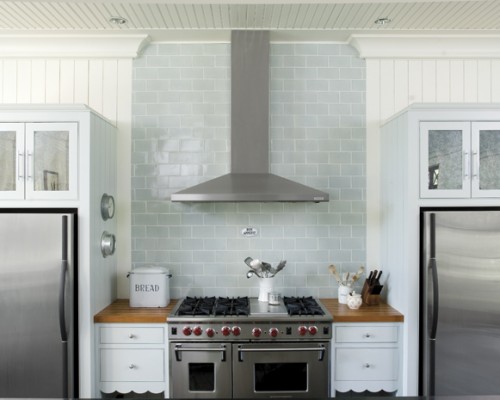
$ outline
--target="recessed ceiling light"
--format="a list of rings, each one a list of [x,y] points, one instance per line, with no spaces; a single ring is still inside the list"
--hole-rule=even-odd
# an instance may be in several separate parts
[[[389,18],[385,17],[381,18],[379,18],[374,21],[375,24],[380,25],[385,25],[390,23],[393,21]]]
[[[109,21],[110,22],[117,25],[122,25],[127,23],[128,21],[124,18],[119,16],[115,16],[110,18]]]

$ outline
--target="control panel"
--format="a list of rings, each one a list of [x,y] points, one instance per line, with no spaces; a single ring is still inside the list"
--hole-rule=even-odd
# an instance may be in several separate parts
[[[200,341],[205,340],[274,340],[297,340],[326,339],[331,338],[331,323],[326,323],[308,322],[287,324],[282,322],[278,323],[228,323],[191,323],[187,322],[184,324],[169,324],[169,339],[196,340]]]

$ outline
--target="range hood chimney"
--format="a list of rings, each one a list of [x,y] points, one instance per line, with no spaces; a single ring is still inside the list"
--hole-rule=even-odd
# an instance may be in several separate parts
[[[269,31],[231,31],[231,173],[222,176],[178,192],[171,195],[171,201],[176,202],[322,202],[330,200],[328,194],[296,182],[269,173]]]

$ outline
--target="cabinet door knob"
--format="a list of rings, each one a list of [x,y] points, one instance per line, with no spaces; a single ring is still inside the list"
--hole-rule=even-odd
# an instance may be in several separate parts
[[[371,336],[371,334],[369,333],[365,333],[364,336],[364,338],[370,338]]]
[[[370,364],[369,363],[365,363],[364,366],[366,368],[370,368]]]
[[[132,333],[130,333],[128,337],[131,339],[134,339],[135,337],[136,336]]]
[[[137,367],[133,364],[129,364],[129,369],[134,369]]]

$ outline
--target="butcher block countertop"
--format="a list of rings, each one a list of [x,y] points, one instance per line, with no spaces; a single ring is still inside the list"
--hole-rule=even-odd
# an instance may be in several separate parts
[[[377,305],[367,305],[363,304],[358,310],[352,310],[347,307],[347,305],[338,303],[338,299],[319,299],[328,310],[333,317],[334,322],[351,322],[355,323],[380,322],[404,322],[404,316],[398,311],[387,304],[381,303]]]
[[[155,308],[133,308],[129,306],[129,299],[118,299],[94,316],[94,322],[97,323],[166,323],[167,317],[177,302],[177,300],[171,300],[167,307]]]
[[[177,300],[171,300],[170,304],[166,307],[160,308],[130,308],[128,299],[118,299],[94,316],[94,323],[167,323],[167,317],[177,302]],[[404,316],[392,307],[386,304],[372,305],[368,306],[364,304],[357,310],[352,310],[343,304],[339,304],[337,299],[319,299],[328,310],[333,317],[334,322],[358,322],[362,323],[373,322],[404,322]]]

